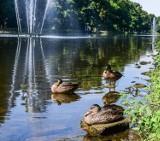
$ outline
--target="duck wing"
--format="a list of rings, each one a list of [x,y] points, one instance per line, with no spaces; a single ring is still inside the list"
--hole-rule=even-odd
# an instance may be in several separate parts
[[[77,83],[63,83],[59,85],[57,89],[57,92],[60,93],[72,93],[78,88],[79,84]]]
[[[112,71],[112,72],[118,80],[120,78],[123,76],[120,72],[116,71]]]
[[[110,113],[114,113],[112,114],[116,113],[115,114],[117,113],[118,114],[123,114],[124,110],[124,108],[118,105],[114,104],[110,105],[104,105],[102,108],[103,110],[109,112]]]
[[[99,112],[95,114],[92,118],[93,121],[91,121],[95,124],[104,124],[113,122],[119,120],[121,117],[122,119],[124,109],[123,107],[113,104],[111,105],[107,105],[103,106]]]
[[[113,122],[118,120],[124,115],[121,113],[119,113],[113,110],[109,109],[108,110],[104,110],[97,113],[97,114],[91,119],[95,121],[92,121],[94,125],[95,124],[104,124]]]

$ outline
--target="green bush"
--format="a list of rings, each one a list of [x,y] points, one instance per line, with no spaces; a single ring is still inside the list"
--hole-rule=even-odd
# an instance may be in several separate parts
[[[155,70],[151,71],[151,85],[152,86],[148,87],[149,91],[149,93],[145,98],[144,96],[144,100],[138,101],[140,100],[130,99],[132,100],[127,100],[123,97],[124,98],[124,102],[122,102],[126,105],[127,103],[127,109],[126,107],[125,113],[130,117],[131,121],[131,128],[132,126],[134,130],[137,130],[141,138],[141,140],[152,141],[156,141],[160,140],[160,55],[159,53],[154,57]],[[160,41],[157,41],[156,46],[158,53],[159,51],[160,49]]]

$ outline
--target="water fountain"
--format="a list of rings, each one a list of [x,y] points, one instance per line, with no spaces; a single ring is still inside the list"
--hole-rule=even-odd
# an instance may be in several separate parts
[[[15,98],[14,93],[18,90],[23,89],[19,86],[27,87],[27,92],[29,95],[29,99],[31,98],[32,100],[32,95],[39,93],[37,87],[39,87],[37,82],[39,81],[37,77],[36,78],[37,70],[38,70],[36,65],[37,59],[35,56],[35,52],[37,52],[37,51],[41,53],[40,55],[43,63],[44,68],[42,70],[44,74],[48,88],[50,87],[52,82],[49,73],[49,69],[47,66],[46,60],[42,43],[42,38],[51,38],[67,39],[88,38],[92,38],[89,36],[64,36],[46,35],[42,35],[44,25],[48,10],[50,5],[54,4],[53,0],[45,0],[47,1],[41,0],[14,0],[15,6],[15,10],[17,22],[18,30],[18,35],[8,34],[2,36],[13,37],[17,37],[18,42],[17,47],[13,69],[12,81],[10,93],[11,93],[9,100],[9,110],[13,102],[14,96]],[[22,46],[26,46],[24,53],[20,50]],[[21,37],[28,38],[24,41]],[[17,77],[21,77],[22,79],[21,80],[17,79]],[[40,36],[41,38],[37,39],[34,37],[38,37]],[[21,58],[25,56],[25,60]],[[38,48],[36,47],[38,42]],[[20,70],[23,73],[19,73]]]
[[[153,17],[152,28],[151,26],[152,31],[152,35],[155,35],[156,33],[156,19],[157,18]]]
[[[69,39],[86,38],[96,38],[96,36],[94,37],[87,34],[87,35],[77,33],[73,33],[72,36],[69,34],[62,35],[62,31],[61,33],[58,33],[57,30],[62,26],[64,26],[64,24],[59,27],[58,22],[60,17],[58,17],[57,7],[61,7],[61,3],[63,5],[64,3],[67,7],[67,2],[61,2],[54,0],[14,0],[15,12],[17,23],[17,27],[18,34],[11,34],[13,33],[5,34],[0,34],[0,37],[21,37],[25,38],[32,37],[51,38]],[[69,18],[69,23],[65,23],[67,24],[71,24],[73,29],[76,24],[76,29],[79,29],[79,25],[78,18],[75,17],[75,15],[71,15],[74,13],[70,13]],[[53,31],[55,31],[51,29],[56,29],[56,35],[54,34],[53,36]],[[64,10],[62,9],[61,9],[62,11]],[[58,24],[58,29],[57,27]]]
[[[14,0],[17,23],[18,28],[18,36],[24,37],[28,37],[27,42],[25,42],[26,47],[25,54],[22,55],[21,49],[22,43],[22,38],[17,38],[18,42],[17,47],[13,69],[12,82],[11,89],[10,91],[11,95],[9,99],[9,110],[14,97],[14,93],[17,89],[21,89],[18,87],[22,84],[26,85],[28,93],[36,93],[37,91],[36,75],[35,56],[36,42],[34,37],[38,34],[41,34],[42,32],[46,16],[51,0],[45,0],[47,1],[41,0]],[[46,81],[48,85],[52,85],[49,83],[51,83],[48,75],[49,75],[45,60],[45,55],[44,53],[41,39],[39,39],[40,46],[39,50],[40,50],[44,65],[44,71],[47,81]],[[17,81],[17,76],[18,76],[22,77],[21,82]],[[21,56],[25,56],[25,61],[24,61],[20,63],[20,60],[22,60]],[[18,71],[20,70],[23,69],[23,73],[21,75]],[[12,37],[17,36],[17,35],[10,35],[10,37]],[[6,36],[9,37],[9,35]]]
[[[15,5],[15,9],[17,21],[18,30],[18,34],[29,34],[30,36],[34,35],[41,34],[43,29],[44,24],[47,12],[49,8],[50,0],[45,0],[47,1],[41,0],[14,0]]]
[[[153,53],[155,51],[154,47],[155,49],[155,44],[156,30],[156,19],[157,18],[153,17],[153,21],[151,26],[152,36],[152,49]]]

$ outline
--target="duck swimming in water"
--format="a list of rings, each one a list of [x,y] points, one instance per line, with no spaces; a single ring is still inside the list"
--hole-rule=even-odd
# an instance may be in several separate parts
[[[98,104],[93,104],[89,110],[84,116],[84,120],[88,125],[99,124],[104,124],[113,122],[118,120],[123,117],[123,111],[124,111],[123,107],[113,104],[111,105],[105,105],[101,108]]]
[[[54,83],[51,88],[51,91],[54,93],[74,93],[74,91],[78,88],[79,84],[75,82],[74,83],[72,82],[65,82],[63,83],[61,79],[58,79],[58,82]]]
[[[113,81],[114,85],[115,83],[115,82],[123,76],[120,72],[116,71],[114,71],[112,70],[110,65],[108,64],[106,67],[106,69],[103,73],[102,75],[104,79],[107,79],[110,83],[111,85]]]

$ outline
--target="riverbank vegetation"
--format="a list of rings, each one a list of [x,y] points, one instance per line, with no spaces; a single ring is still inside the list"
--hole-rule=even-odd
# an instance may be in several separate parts
[[[151,71],[150,72],[151,81],[151,85],[152,86],[148,87],[149,91],[148,95],[142,100],[128,100],[130,101],[125,100],[124,103],[127,104],[127,109],[125,110],[126,114],[130,117],[132,125],[130,126],[134,127],[133,129],[138,131],[139,135],[140,133],[141,140],[151,141],[155,141],[160,140],[160,53],[159,53],[154,57],[154,61],[155,69]],[[160,50],[160,40],[157,39],[156,48],[158,53]]]
[[[151,27],[152,23],[152,20],[155,15],[149,14],[141,8],[143,7],[137,3],[132,2],[129,0],[86,0],[65,0],[67,1],[61,0],[57,0],[55,1],[51,1],[50,8],[48,12],[45,20],[44,29],[49,29],[53,32],[60,31],[86,31],[91,32],[108,31],[125,32],[129,32],[133,33],[134,32],[150,32]],[[0,28],[17,28],[16,18],[14,5],[14,1],[8,0],[2,0],[0,7]],[[43,7],[45,1],[38,3],[37,7]],[[36,13],[39,14],[40,12]]]

